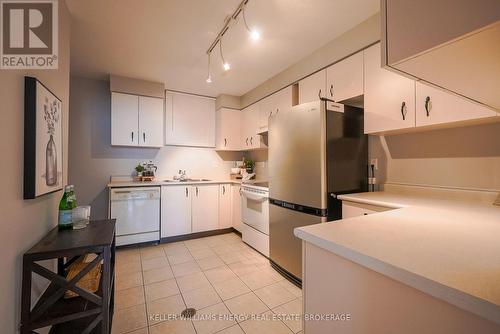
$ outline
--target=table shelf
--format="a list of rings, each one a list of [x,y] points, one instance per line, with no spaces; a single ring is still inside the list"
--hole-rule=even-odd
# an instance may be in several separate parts
[[[111,330],[111,322],[114,306],[114,274],[115,252],[115,220],[92,221],[87,228],[82,230],[53,230],[23,256],[23,281],[21,313],[21,333],[33,333],[37,329],[52,325],[50,333],[104,333],[109,334]],[[102,266],[98,290],[94,293],[81,289],[79,296],[65,299],[63,292],[75,287],[78,281],[92,268],[102,262]],[[83,268],[81,273],[71,280],[67,280],[67,267],[63,264],[73,262],[75,257],[84,256],[88,254],[97,254],[99,258],[88,264],[88,268]],[[33,272],[52,281],[33,308],[30,307],[31,293],[31,281]],[[54,273],[40,266],[35,262],[55,258],[59,260],[58,273]]]

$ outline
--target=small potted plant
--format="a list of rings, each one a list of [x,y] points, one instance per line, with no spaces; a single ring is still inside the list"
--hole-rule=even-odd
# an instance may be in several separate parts
[[[255,166],[255,162],[253,160],[249,159],[245,159],[245,166],[247,173],[253,173],[254,171]]]
[[[136,174],[137,172],[137,177],[140,178],[142,177],[142,174],[145,168],[140,164],[138,164],[135,168]]]

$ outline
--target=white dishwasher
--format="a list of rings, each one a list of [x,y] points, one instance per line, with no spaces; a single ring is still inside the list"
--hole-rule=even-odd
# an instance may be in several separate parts
[[[119,246],[160,240],[160,198],[161,194],[160,187],[123,187],[121,188],[112,188],[110,195],[110,218],[116,219],[116,245]]]

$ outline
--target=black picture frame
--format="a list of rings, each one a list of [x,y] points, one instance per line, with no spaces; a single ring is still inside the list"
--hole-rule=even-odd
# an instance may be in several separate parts
[[[63,165],[62,101],[53,92],[37,79],[33,77],[25,76],[24,117],[24,172],[23,195],[24,199],[33,199],[43,195],[59,191],[63,188],[64,163]],[[56,168],[54,174],[54,168],[48,169],[49,164],[45,161],[45,174],[43,174],[40,162],[41,158],[40,153],[43,148],[43,145],[47,145],[45,159],[49,157],[49,143],[42,142],[41,138],[49,136],[52,149],[51,162],[56,162],[49,165]],[[49,101],[42,106],[40,102],[41,94],[45,97],[44,101]],[[41,119],[48,123],[41,132]],[[44,177],[47,180],[43,187],[39,185],[44,182],[39,179]],[[47,116],[47,108],[50,103],[52,108]],[[48,177],[47,170],[50,170],[52,177]],[[51,118],[50,127],[47,118]],[[58,137],[54,142],[53,137]]]

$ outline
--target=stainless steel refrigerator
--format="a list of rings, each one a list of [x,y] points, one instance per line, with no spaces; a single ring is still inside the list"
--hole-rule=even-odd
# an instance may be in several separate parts
[[[368,191],[368,150],[367,137],[363,131],[363,109],[340,104],[327,100],[320,100],[295,106],[288,110],[278,112],[269,118],[268,151],[268,163],[270,200],[270,257],[272,265],[286,275],[293,281],[300,284],[302,276],[302,241],[293,235],[293,228],[335,220],[341,218],[341,201],[336,198],[338,194]]]

